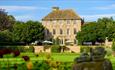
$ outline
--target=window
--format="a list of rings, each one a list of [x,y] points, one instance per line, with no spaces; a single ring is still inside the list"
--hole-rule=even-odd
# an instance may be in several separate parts
[[[59,24],[63,23],[60,21],[62,20],[57,21],[59,22]]]
[[[46,36],[47,35],[49,34],[49,30],[46,29],[45,32]]]
[[[69,35],[69,29],[67,29],[67,35]]]
[[[74,22],[75,25],[77,22],[77,20],[73,20]]]
[[[69,22],[71,21],[67,20],[67,24],[71,23]]]
[[[77,32],[75,27],[74,30],[74,34],[78,33]]]
[[[63,32],[61,28],[60,30],[60,34],[63,34]]]
[[[52,21],[53,23],[54,25],[56,22],[56,20]]]
[[[53,30],[53,34],[56,34],[56,32],[54,28]]]
[[[63,44],[63,39],[61,39],[59,40],[61,45]]]
[[[76,44],[76,39],[74,39],[74,44]]]

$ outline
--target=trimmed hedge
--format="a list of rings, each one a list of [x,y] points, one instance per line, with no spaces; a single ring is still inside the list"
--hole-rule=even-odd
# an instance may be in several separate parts
[[[58,45],[52,45],[51,52],[55,53],[59,53],[60,51],[60,46]]]

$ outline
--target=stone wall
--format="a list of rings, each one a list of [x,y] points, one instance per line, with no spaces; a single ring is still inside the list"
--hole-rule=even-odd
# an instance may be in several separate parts
[[[43,26],[47,29],[49,30],[50,34],[51,35],[47,35],[47,33],[45,33],[45,37],[46,39],[50,38],[50,36],[54,38],[54,39],[59,38],[61,41],[62,39],[64,44],[66,39],[67,39],[73,42],[75,42],[73,41],[77,38],[75,38],[76,34],[74,34],[74,29],[76,29],[76,33],[77,32],[81,30],[81,20],[51,20],[52,21],[48,20],[46,21],[42,21]],[[63,34],[60,34],[60,29],[64,30],[63,31]],[[53,35],[53,30],[54,28],[56,33],[54,34]],[[67,29],[69,29],[69,34],[67,34]],[[69,23],[67,22],[69,21]]]
[[[76,53],[80,53],[80,46],[65,46],[69,49],[67,49],[63,52],[68,52],[72,53],[72,52]],[[51,48],[50,48],[45,49],[45,52],[43,47],[45,46],[34,46],[34,50],[35,48],[34,52],[37,53],[38,53],[42,52],[51,53]]]

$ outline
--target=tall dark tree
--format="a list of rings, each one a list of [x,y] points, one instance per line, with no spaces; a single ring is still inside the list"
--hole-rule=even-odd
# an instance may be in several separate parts
[[[10,29],[12,26],[14,22],[15,18],[12,16],[7,14],[7,11],[6,13],[4,9],[0,9],[0,31],[7,30],[5,29]]]

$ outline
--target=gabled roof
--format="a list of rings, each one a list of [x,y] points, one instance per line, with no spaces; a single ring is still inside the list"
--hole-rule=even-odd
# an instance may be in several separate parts
[[[69,10],[57,10],[53,11],[43,18],[42,20],[56,20],[69,19],[81,19],[80,16],[79,16],[71,9],[67,9]]]

